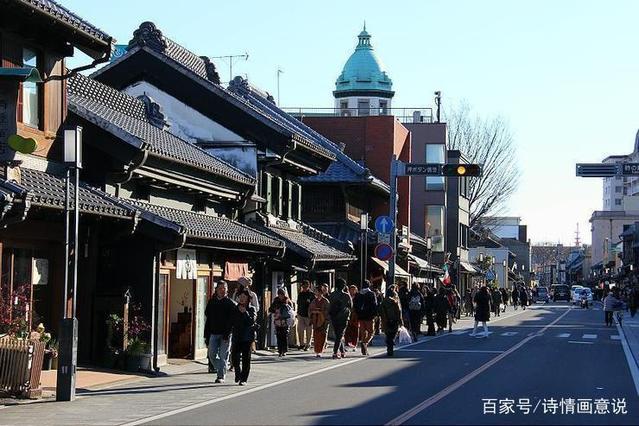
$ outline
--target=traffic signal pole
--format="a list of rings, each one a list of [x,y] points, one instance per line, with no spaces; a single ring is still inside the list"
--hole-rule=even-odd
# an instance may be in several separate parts
[[[388,279],[387,288],[395,283],[396,248],[396,235],[397,213],[397,175],[398,163],[397,156],[393,155],[391,162],[390,175],[390,192],[389,215],[393,224],[390,235],[390,244],[392,248],[392,254],[389,262]]]
[[[468,176],[477,177],[482,175],[482,166],[478,164],[427,164],[405,163],[397,159],[397,155],[393,155],[391,160],[390,175],[390,193],[389,214],[392,224],[390,231],[390,244],[392,251],[389,261],[388,276],[387,286],[395,284],[395,273],[397,244],[396,240],[397,208],[398,195],[397,190],[397,181],[398,177],[409,177],[414,175],[425,176],[443,176],[455,178]]]

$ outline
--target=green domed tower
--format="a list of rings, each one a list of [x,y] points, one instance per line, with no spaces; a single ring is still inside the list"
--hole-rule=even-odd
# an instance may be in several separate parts
[[[343,69],[336,82],[336,88],[333,93],[336,101],[336,108],[340,110],[342,115],[360,116],[365,115],[381,115],[388,114],[394,94],[392,87],[392,81],[384,70],[381,62],[377,57],[371,44],[371,37],[365,26],[358,36],[359,41],[355,50],[344,65]]]

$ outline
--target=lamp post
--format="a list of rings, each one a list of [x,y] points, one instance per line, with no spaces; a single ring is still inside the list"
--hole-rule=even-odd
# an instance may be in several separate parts
[[[78,324],[76,315],[78,271],[78,236],[79,214],[79,171],[82,166],[82,127],[78,126],[64,128],[64,160],[66,167],[65,190],[65,256],[63,308],[63,315],[60,328],[59,345],[59,367],[57,371],[57,378],[56,397],[57,401],[73,401],[75,397],[77,358]],[[74,202],[73,207],[73,222],[71,227],[70,189],[71,185],[71,170],[74,170],[73,189]],[[70,280],[72,284],[71,296],[72,300],[70,313],[68,303]]]
[[[457,287],[460,294],[464,292],[463,291],[461,284],[461,247],[458,246],[456,249],[457,263],[457,278],[456,276],[457,282]]]
[[[367,275],[367,242],[368,226],[369,218],[368,213],[362,213],[360,216],[360,229],[362,234],[361,237],[361,284],[360,288],[362,288]]]
[[[431,238],[430,236],[426,238],[426,243],[428,262],[430,269],[431,267],[430,273],[430,277],[433,282],[433,286],[435,286],[434,277],[433,279],[432,262],[431,264],[432,256],[432,236]]]
[[[503,270],[503,274],[504,288],[508,288],[508,281],[507,264],[507,260],[504,259],[502,262]]]

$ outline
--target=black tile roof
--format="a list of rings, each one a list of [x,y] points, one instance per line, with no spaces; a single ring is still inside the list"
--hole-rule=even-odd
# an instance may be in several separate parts
[[[262,121],[275,126],[280,131],[293,138],[302,145],[318,153],[331,159],[335,158],[334,154],[306,134],[295,131],[295,127],[290,125],[289,121],[295,119],[282,111],[277,109],[288,117],[281,117],[263,106],[257,98],[252,98],[231,87],[227,90],[220,85],[220,79],[213,62],[206,56],[199,56],[163,35],[161,31],[151,22],[143,22],[135,32],[128,46],[129,55],[138,49],[148,48],[182,68],[209,83],[208,88],[216,94],[223,97],[237,106],[248,111]],[[94,75],[99,75],[113,65],[113,63],[97,71]],[[124,54],[117,62],[125,60],[128,54]],[[256,93],[262,93],[253,88]]]
[[[27,192],[27,198],[31,205],[63,210],[65,205],[65,183],[64,178],[42,171],[20,167],[21,182],[14,185]],[[89,214],[122,218],[133,217],[135,209],[131,208],[119,203],[107,194],[80,181],[79,201],[81,212]],[[1,180],[0,185],[11,190],[7,185],[4,168],[0,173]],[[74,207],[74,192],[71,188],[71,195],[70,206]]]
[[[140,24],[139,28],[134,31],[133,36],[128,45],[128,50],[137,47],[148,47],[159,53],[162,53],[199,76],[216,84],[220,84],[220,80],[214,64],[207,56],[199,56],[179,44],[164,36],[154,23],[146,21]]]
[[[55,1],[51,0],[14,0],[17,2],[30,7],[48,15],[57,20],[66,23],[75,28],[99,40],[111,43],[112,37],[80,17]]]
[[[147,211],[179,224],[185,229],[187,237],[194,238],[240,243],[252,244],[275,248],[284,248],[283,242],[264,233],[236,221],[230,219],[219,217],[161,206],[154,205],[143,202],[130,200],[125,201],[136,207]]]
[[[336,246],[345,244],[307,225],[302,225],[300,229],[295,230],[278,226],[269,226],[255,225],[261,230],[285,241],[287,250],[291,250],[300,256],[308,259],[312,261],[325,261],[348,262],[352,261],[356,258],[345,251],[336,247]]]
[[[334,159],[337,151],[341,151],[334,143],[323,136],[289,114],[285,112],[276,105],[274,99],[271,95],[260,90],[249,84],[248,80],[244,79],[243,77],[237,76],[230,82],[228,90],[243,99],[265,116],[274,121],[287,130],[292,133],[297,141],[309,147],[321,152],[325,155]]]
[[[68,88],[69,110],[73,113],[109,132],[139,147],[147,145],[150,152],[156,156],[202,170],[249,186],[255,183],[255,179],[229,164],[192,144],[181,139],[166,131],[155,126],[148,121],[144,104],[141,100],[132,97],[109,87],[101,83],[79,74],[69,80]]]

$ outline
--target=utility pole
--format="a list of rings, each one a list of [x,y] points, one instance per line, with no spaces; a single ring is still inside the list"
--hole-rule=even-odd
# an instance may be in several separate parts
[[[234,61],[242,59],[246,61],[248,60],[249,56],[248,52],[243,53],[245,54],[235,55],[212,56],[211,59],[223,59],[228,60],[229,64],[229,84],[233,78],[233,65]]]

